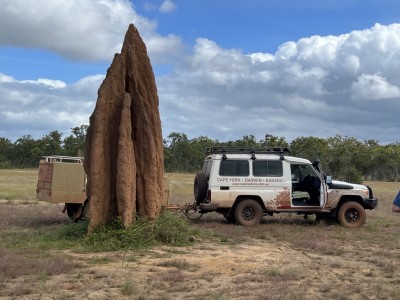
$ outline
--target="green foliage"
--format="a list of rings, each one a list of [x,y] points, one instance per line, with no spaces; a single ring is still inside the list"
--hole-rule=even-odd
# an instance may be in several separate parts
[[[87,236],[83,241],[84,246],[90,250],[95,251],[107,251],[124,250],[145,248],[154,243],[154,240],[151,225],[150,223],[143,219],[139,218],[134,225],[126,228],[123,225],[120,218],[118,218],[109,224],[101,226],[95,229],[95,231]]]
[[[13,235],[8,237],[5,242],[6,245],[13,248],[20,248],[24,249],[28,247],[32,250],[36,250],[40,251],[50,249],[66,249],[79,246],[86,235],[88,226],[87,222],[72,223],[68,222],[54,227],[50,229],[45,227],[40,226],[29,231],[25,231],[21,232],[17,235]]]
[[[81,221],[77,223],[71,223],[63,224],[57,231],[57,235],[58,239],[63,239],[72,241],[81,239],[81,238],[85,237],[87,232],[88,226],[88,222],[86,221]]]
[[[108,251],[123,250],[140,249],[148,247],[157,243],[180,245],[188,244],[189,238],[192,233],[187,222],[172,212],[164,211],[155,222],[150,222],[142,218],[138,218],[135,224],[126,228],[123,225],[120,218],[118,218],[109,224],[104,226],[100,226],[92,233],[86,236],[82,244],[88,249],[92,251]]]
[[[84,252],[91,251],[96,252],[143,249],[158,244],[167,244],[179,246],[189,244],[189,240],[190,236],[198,234],[198,231],[192,230],[186,220],[175,214],[169,211],[164,211],[156,221],[149,221],[143,218],[138,218],[134,225],[125,228],[119,217],[108,225],[100,226],[91,234],[87,234],[88,226],[88,221],[83,221],[76,223],[69,222],[64,224],[59,225],[51,229],[40,227],[30,232],[22,232],[17,236],[10,236],[3,240],[8,246],[14,248],[26,248],[28,244],[30,249],[35,249],[39,251],[50,249],[63,249],[74,248]]]
[[[88,125],[80,125],[82,126],[72,128],[71,131],[71,135],[70,135],[64,139],[63,143],[64,145],[63,150],[63,154],[69,156],[79,156],[83,155],[85,140],[86,135],[88,127]]]
[[[164,148],[164,168],[166,172],[177,172],[194,173],[202,168],[205,155],[205,148],[213,146],[262,148],[269,147],[290,147],[293,156],[303,157],[312,161],[319,159],[322,164],[322,168],[325,174],[333,176],[333,178],[357,183],[366,180],[393,181],[400,181],[400,143],[394,143],[386,145],[381,145],[375,140],[360,141],[351,137],[338,135],[326,139],[315,137],[299,137],[288,143],[285,138],[268,134],[258,141],[254,135],[245,135],[239,140],[222,142],[205,136],[189,139],[185,133],[171,132],[163,142]],[[67,155],[72,156],[83,155],[86,134],[88,129],[87,125],[71,128],[71,134],[62,140],[62,134],[57,131],[53,131],[37,140],[28,135],[21,136],[14,144],[8,139],[0,137],[0,168],[36,167],[41,157],[47,155]]]
[[[11,169],[12,167],[11,163],[8,161],[0,161],[0,169]]]
[[[154,225],[154,236],[157,241],[167,244],[184,245],[188,244],[189,236],[195,232],[191,231],[186,220],[181,218],[175,214],[169,211],[164,211],[157,220]]]
[[[245,135],[242,139],[234,141],[222,142],[210,139],[205,136],[189,140],[186,134],[182,133],[172,132],[164,142],[164,162],[166,172],[189,172],[193,173],[201,169],[205,155],[205,148],[211,146],[240,147],[252,147],[256,148],[275,147],[288,147],[292,150],[292,155],[308,159],[311,161],[318,159],[322,162],[322,168],[325,174],[330,175],[335,179],[343,180],[356,183],[360,183],[364,180],[400,181],[400,144],[398,143],[383,146],[374,140],[368,140],[363,142],[351,137],[338,135],[325,139],[314,137],[301,137],[294,139],[290,144],[282,137],[266,134],[264,139],[257,141],[253,135]]]
[[[87,125],[83,125],[71,129],[71,135],[62,140],[62,134],[56,130],[49,133],[41,138],[36,140],[30,135],[25,135],[18,139],[13,143],[8,139],[0,137],[0,168],[15,168],[36,167],[43,156],[48,155],[62,155],[77,156],[78,154],[83,155],[84,145],[86,133],[88,126]]]

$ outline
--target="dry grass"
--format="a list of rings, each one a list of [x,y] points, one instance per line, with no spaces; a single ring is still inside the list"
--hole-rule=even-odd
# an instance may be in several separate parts
[[[180,270],[195,271],[197,270],[197,266],[188,262],[186,259],[174,259],[172,260],[162,261],[157,264],[157,266],[168,267],[172,267],[176,268]]]
[[[307,220],[295,214],[282,214],[264,218],[262,224],[250,228],[226,223],[223,217],[214,213],[207,214],[198,222],[191,225],[202,232],[201,238],[193,246],[141,252],[124,252],[120,256],[125,264],[121,263],[118,255],[105,258],[104,253],[87,253],[85,258],[70,257],[52,248],[36,248],[31,245],[32,238],[45,235],[70,222],[56,204],[30,205],[20,205],[19,199],[34,199],[37,172],[33,170],[24,171],[14,170],[0,170],[0,191],[8,193],[10,203],[0,205],[0,297],[11,297],[26,296],[27,299],[34,294],[44,295],[49,286],[55,289],[64,288],[65,298],[94,298],[98,289],[110,287],[108,298],[126,297],[136,299],[179,299],[183,298],[226,299],[238,298],[256,299],[400,299],[398,290],[400,271],[399,253],[400,239],[398,232],[400,225],[400,215],[390,212],[391,203],[400,187],[399,183],[377,182],[368,182],[379,201],[378,209],[367,211],[367,223],[361,228],[353,230],[343,228],[337,224],[317,223],[312,216]],[[284,258],[289,249],[294,261],[299,258],[307,264],[293,267],[281,264],[279,260],[266,260],[249,272],[239,272],[228,276],[221,270],[208,270],[198,261],[191,260],[193,247],[199,249],[202,255],[217,259],[228,259],[217,251],[223,246],[233,251],[260,244],[276,246],[276,257]],[[185,204],[193,201],[193,174],[169,174],[171,203]],[[66,274],[67,283],[59,285],[54,281],[58,274]],[[93,274],[100,271],[108,276],[97,277]],[[248,253],[248,258],[255,257],[258,253]],[[243,260],[243,264],[251,264],[252,260]],[[76,263],[86,266],[77,270]],[[222,283],[224,276],[229,279]],[[141,268],[146,271],[140,273]]]
[[[165,175],[169,180],[169,187],[170,191],[169,198],[169,204],[180,204],[193,203],[194,199],[193,192],[193,185],[195,174],[179,173],[169,173]]]
[[[67,258],[49,256],[42,253],[32,252],[28,249],[24,250],[11,250],[0,247],[0,278],[14,278],[26,275],[36,275],[40,277],[44,275],[48,276],[67,273],[76,268],[76,264],[67,261]]]
[[[37,182],[38,170],[36,169],[0,169],[0,200],[35,200],[36,196],[36,186]]]

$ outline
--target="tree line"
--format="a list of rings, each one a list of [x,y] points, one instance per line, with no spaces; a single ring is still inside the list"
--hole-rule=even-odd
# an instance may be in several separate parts
[[[163,141],[164,147],[164,164],[166,172],[188,172],[193,173],[201,169],[206,155],[205,149],[210,146],[262,148],[271,147],[289,147],[292,155],[308,159],[312,161],[319,159],[322,164],[323,171],[328,175],[332,175],[335,179],[354,182],[361,182],[365,180],[400,181],[400,142],[381,146],[377,140],[369,140],[361,141],[356,138],[338,135],[324,139],[316,137],[299,137],[289,142],[283,137],[266,134],[263,139],[258,140],[252,135],[247,135],[238,140],[226,142],[212,139],[206,136],[189,139],[185,133],[173,132]],[[37,167],[41,156],[50,155],[79,156],[83,155],[87,125],[82,125],[71,129],[71,133],[63,139],[61,132],[53,131],[39,139],[35,139],[29,135],[25,135],[13,142],[6,138],[0,137],[0,168],[26,168]]]
[[[315,137],[299,137],[288,143],[285,138],[268,134],[263,139],[258,140],[252,135],[247,135],[238,140],[225,142],[211,139],[206,136],[202,136],[192,139],[188,139],[185,133],[172,132],[164,142],[164,159],[166,172],[195,172],[201,169],[205,155],[205,148],[209,146],[238,147],[264,148],[269,147],[288,147],[291,151],[290,155],[308,159],[312,162],[319,159],[325,174],[330,175],[335,179],[359,183],[364,180],[395,181],[400,181],[400,142],[381,146],[377,140],[371,140],[361,141],[356,138],[338,135],[326,139]]]
[[[17,139],[14,143],[10,140],[0,136],[0,168],[28,168],[37,167],[40,159],[44,156],[49,155],[76,156],[81,156],[83,153],[86,134],[88,126],[86,125],[82,125],[71,129],[71,133],[67,137],[63,138],[61,133],[57,131],[53,131],[39,139],[35,139],[30,135],[25,135]]]

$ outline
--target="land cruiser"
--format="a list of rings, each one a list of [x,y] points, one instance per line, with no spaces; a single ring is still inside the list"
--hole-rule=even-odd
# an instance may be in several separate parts
[[[290,156],[289,148],[268,148],[264,149],[242,148],[208,147],[202,171],[197,173],[194,182],[195,207],[201,213],[215,211],[223,215],[226,220],[243,225],[254,225],[260,222],[264,215],[286,212],[308,215],[316,214],[317,218],[330,217],[337,218],[340,224],[346,227],[360,227],[365,223],[366,217],[365,209],[374,209],[379,201],[373,197],[372,189],[368,186],[337,181],[333,181],[331,177],[323,174],[319,160],[313,163],[306,159]]]

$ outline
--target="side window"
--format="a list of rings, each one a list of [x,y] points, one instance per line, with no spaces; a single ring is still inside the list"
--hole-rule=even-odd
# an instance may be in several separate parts
[[[253,161],[253,174],[254,176],[273,177],[279,177],[283,176],[283,171],[282,162],[280,161],[270,161],[260,160],[257,160]]]
[[[222,176],[248,176],[249,174],[249,162],[246,160],[232,160],[226,159],[228,160],[221,160],[220,164],[219,175]]]
[[[317,182],[320,182],[319,175],[315,169],[310,165],[291,165],[291,170],[292,182],[295,183],[304,182],[305,179],[310,178],[315,178],[316,181],[317,179]]]
[[[317,175],[314,169],[309,165],[291,165],[291,169],[292,175],[295,175],[295,177],[304,177],[308,175],[312,176],[316,176]]]
[[[212,165],[212,161],[205,161],[203,167],[202,171],[208,179],[210,176],[210,174]]]

